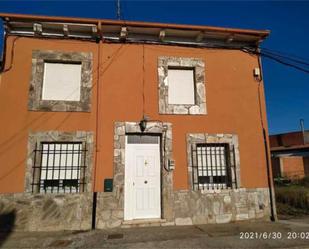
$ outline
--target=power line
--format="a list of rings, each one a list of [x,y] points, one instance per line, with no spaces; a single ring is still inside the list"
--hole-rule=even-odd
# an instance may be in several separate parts
[[[309,69],[306,69],[294,64],[286,62],[282,60],[268,54],[262,52],[258,54],[260,54],[260,55],[270,59],[278,62],[284,65],[289,66],[304,72],[307,73],[309,73]]]
[[[299,60],[304,61],[309,61],[309,58],[305,58],[298,55],[296,55],[289,53],[281,51],[279,51],[275,49],[271,49],[263,47],[260,47],[260,49],[268,51],[274,53],[282,55],[284,55],[291,58],[292,57],[293,57]]]
[[[309,73],[309,62],[304,61],[298,62],[296,62],[297,59],[292,58],[292,57],[274,53],[269,49],[264,49],[266,48],[260,49],[258,52],[256,49],[244,47],[242,50],[245,52],[253,54],[256,54],[269,59],[277,62],[286,66],[288,66],[296,69],[306,73]]]
[[[265,53],[265,52],[271,54],[271,55],[280,57],[297,63],[297,64],[301,64],[309,66],[309,62],[307,62],[303,59],[297,59],[300,57],[297,57],[293,58],[293,57],[281,54],[279,53],[281,52],[275,52],[272,50],[265,48],[260,49]]]

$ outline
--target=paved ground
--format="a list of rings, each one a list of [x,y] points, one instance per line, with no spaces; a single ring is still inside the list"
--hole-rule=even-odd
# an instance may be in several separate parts
[[[309,248],[309,217],[307,218],[276,222],[277,223],[265,222],[247,222],[228,224],[173,227],[154,227],[129,229],[101,230],[77,232],[16,232],[9,234],[0,234],[0,247],[3,248],[112,248],[133,248],[137,249],[158,248],[170,249],[175,248],[261,248]],[[302,238],[294,238],[295,235],[305,236]],[[281,234],[282,238],[274,238],[280,236]],[[247,236],[253,237],[250,240]]]

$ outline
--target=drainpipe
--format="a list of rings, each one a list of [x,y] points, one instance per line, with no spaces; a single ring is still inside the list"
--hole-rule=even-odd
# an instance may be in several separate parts
[[[262,107],[261,102],[260,89],[261,83],[263,79],[261,63],[261,58],[262,57],[258,56],[258,63],[260,71],[260,77],[258,80],[258,94],[260,113],[260,119],[262,128],[264,145],[266,161],[267,181],[268,182],[270,207],[271,215],[270,217],[271,221],[276,221],[277,217],[275,207],[275,199],[274,188],[272,179],[271,166],[269,159],[270,158],[269,151],[268,142],[266,132],[264,125],[262,113]]]
[[[269,160],[269,152],[267,140],[266,131],[264,127],[263,128],[263,135],[265,152],[266,158],[267,174],[267,178],[269,190],[270,200],[271,215],[270,217],[271,221],[275,221],[277,220],[276,215],[274,204],[274,197],[275,197],[274,193],[274,189],[273,185],[270,170],[271,172],[271,168]]]
[[[98,31],[98,36],[96,42],[98,44],[97,49],[97,87],[96,85],[97,93],[97,97],[96,102],[97,100],[96,113],[96,134],[95,145],[96,143],[95,150],[95,160],[93,176],[94,181],[93,182],[93,196],[92,215],[92,229],[96,229],[96,213],[97,201],[96,182],[96,176],[98,161],[98,153],[100,150],[100,139],[99,132],[100,134],[99,124],[100,124],[99,120],[100,94],[100,76],[101,56],[101,48],[102,40],[101,25],[101,21],[99,21],[97,25]]]

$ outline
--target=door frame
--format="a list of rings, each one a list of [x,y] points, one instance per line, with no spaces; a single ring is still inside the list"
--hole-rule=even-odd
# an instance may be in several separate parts
[[[162,133],[150,133],[144,132],[146,133],[129,133],[125,134],[125,154],[124,173],[124,220],[135,220],[132,213],[131,212],[131,217],[128,215],[126,207],[126,203],[127,197],[126,198],[127,190],[126,192],[127,185],[126,176],[127,170],[126,166],[128,162],[128,156],[126,156],[127,150],[127,142],[128,136],[134,135],[143,136],[154,136],[159,138],[159,140],[158,144],[151,144],[154,145],[158,145],[159,147],[159,176],[160,186],[159,184],[160,189],[159,194],[160,192],[160,201],[159,206],[160,204],[159,210],[160,208],[160,214],[159,218],[162,218],[163,213],[162,202],[162,175],[162,161],[163,157],[162,152],[163,148],[162,147]],[[158,218],[153,218],[155,219],[157,219]],[[148,218],[151,219],[153,219],[152,218]]]
[[[173,221],[175,216],[173,207],[174,201],[173,171],[168,171],[165,166],[168,165],[168,161],[173,158],[173,134],[172,123],[159,121],[147,121],[147,125],[144,132],[141,131],[140,126],[140,122],[132,121],[114,121],[114,140],[113,170],[113,188],[112,193],[104,193],[107,197],[108,201],[106,203],[107,205],[105,209],[111,212],[117,212],[113,216],[113,220],[121,223],[124,222],[124,198],[125,152],[125,136],[131,134],[154,134],[162,136],[161,149],[161,156],[162,160],[161,169],[161,218],[169,222]],[[103,220],[107,223],[110,222],[110,216]]]

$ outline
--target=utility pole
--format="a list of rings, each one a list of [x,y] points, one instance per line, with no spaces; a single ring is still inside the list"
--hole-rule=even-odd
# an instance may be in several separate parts
[[[304,123],[304,119],[300,119],[300,124],[301,130],[303,137],[303,144],[305,144],[305,134]]]
[[[116,0],[117,2],[117,19],[120,20],[121,18],[121,13],[120,0]]]

